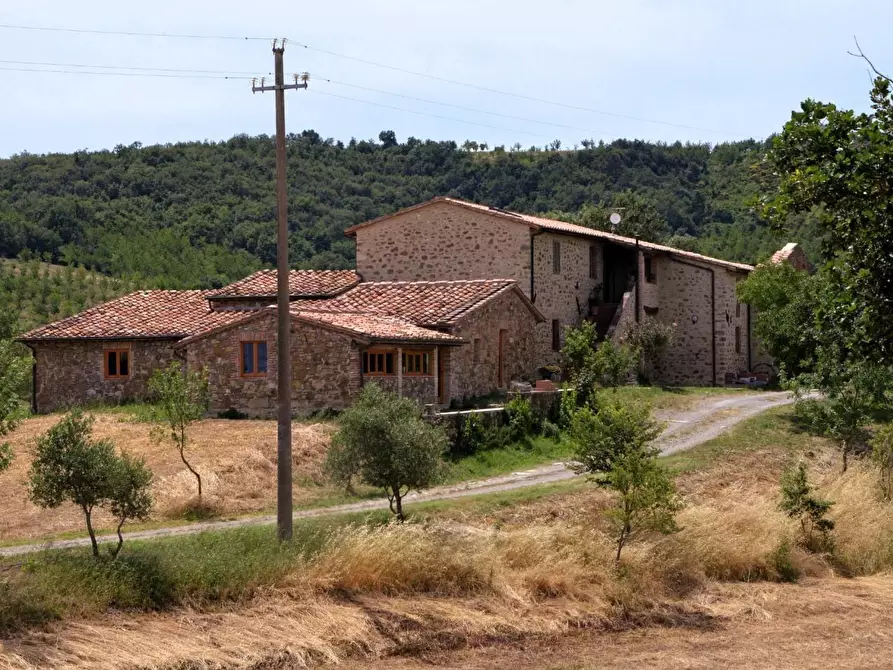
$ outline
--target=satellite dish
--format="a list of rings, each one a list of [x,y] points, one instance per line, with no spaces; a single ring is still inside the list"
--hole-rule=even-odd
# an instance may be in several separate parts
[[[615,212],[610,215],[609,219],[612,224],[616,226],[617,225],[621,222],[622,218],[620,214],[616,212]]]

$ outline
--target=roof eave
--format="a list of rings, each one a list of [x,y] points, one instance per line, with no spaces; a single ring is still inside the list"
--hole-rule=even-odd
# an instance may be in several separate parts
[[[142,335],[138,336],[128,335],[116,335],[86,336],[74,337],[68,336],[46,337],[23,337],[14,338],[14,341],[25,344],[49,343],[62,342],[91,342],[114,341],[145,341],[168,340],[178,341],[183,339],[189,337],[189,334],[166,334],[164,335]]]

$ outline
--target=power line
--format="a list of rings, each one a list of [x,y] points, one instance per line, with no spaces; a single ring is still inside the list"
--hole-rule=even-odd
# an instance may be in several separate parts
[[[485,110],[463,106],[445,102],[427,99],[349,83],[323,77],[315,76],[315,80],[352,88],[401,98],[424,103],[438,105],[466,111],[526,122],[581,131],[598,135],[600,131],[571,125],[518,116]]]
[[[323,81],[328,83],[429,104],[437,105],[470,112],[555,127],[581,131],[596,134],[600,131],[571,125],[490,111],[378,89],[322,77],[315,77],[315,81]],[[258,73],[251,71],[206,70],[198,69],[170,68],[115,65],[67,63],[51,62],[12,60],[0,60],[0,64],[34,66],[44,68],[68,68],[149,72],[161,72],[166,73],[227,75],[232,78],[241,75],[253,75]],[[104,74],[102,73],[77,72],[73,74]],[[57,70],[47,70],[42,69],[33,71],[57,72]]]
[[[270,41],[274,38],[268,37],[189,34],[157,32],[124,31],[89,29],[80,29],[56,27],[32,26],[5,24],[0,24],[0,29],[22,30],[48,32],[57,32],[136,37],[152,37],[186,39],[217,40],[230,40],[249,41],[253,40]]]
[[[311,88],[311,94],[322,95],[385,108],[408,113],[461,123],[478,126],[515,133],[529,135],[544,138],[548,138],[549,136],[538,133],[507,128],[463,119],[403,108],[372,101],[326,92]]]
[[[307,50],[367,65],[440,82],[509,97],[595,114],[645,123],[721,134],[739,137],[744,136],[739,133],[653,119],[593,108],[503,90],[421,72],[316,47],[297,41],[288,40],[290,43]],[[270,37],[195,34],[87,29],[83,29],[5,24],[0,24],[1,29],[74,33],[136,37],[151,37],[214,40],[248,40],[271,41]],[[534,120],[515,117],[520,120],[540,123]],[[465,108],[469,111],[481,111],[469,108]],[[571,126],[564,126],[569,128],[582,129]],[[433,104],[443,104],[432,101]],[[558,126],[564,124],[549,124]]]
[[[251,80],[253,77],[239,76],[209,75],[196,74],[192,75],[182,74],[160,73],[116,72],[97,72],[78,70],[52,69],[42,69],[10,67],[6,67],[0,66],[0,71],[11,71],[35,73],[69,74],[78,75],[140,77],[172,78],[187,79],[245,80]]]
[[[580,106],[497,89],[402,68],[311,46],[291,39],[290,44],[312,51],[401,73],[500,95],[591,113],[658,125],[717,133],[735,136],[741,136],[741,134],[689,125],[662,121]]]
[[[234,75],[257,75],[256,71],[205,70],[199,69],[165,68],[111,65],[45,62],[29,61],[7,60],[0,60],[0,64],[74,68],[82,68],[103,69],[135,71],[203,74]]]

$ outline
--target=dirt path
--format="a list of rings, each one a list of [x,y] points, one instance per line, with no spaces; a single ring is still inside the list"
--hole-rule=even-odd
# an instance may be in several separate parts
[[[762,393],[706,399],[695,408],[682,412],[658,413],[658,418],[667,422],[667,428],[658,441],[663,453],[668,454],[691,448],[714,438],[737,423],[766,410],[793,402],[788,393]],[[511,490],[569,479],[576,476],[563,461],[510,474],[448,486],[434,488],[419,494],[412,494],[406,498],[408,503],[435,500],[443,500]],[[126,533],[125,540],[143,540],[260,525],[273,525],[276,520],[275,515],[263,515],[232,520],[202,523]],[[387,508],[388,501],[378,499],[329,507],[296,511],[293,518],[298,519]],[[88,537],[44,543],[39,543],[0,548],[0,557],[26,554],[49,548],[69,548],[89,545]],[[109,542],[117,538],[105,535],[100,541]]]

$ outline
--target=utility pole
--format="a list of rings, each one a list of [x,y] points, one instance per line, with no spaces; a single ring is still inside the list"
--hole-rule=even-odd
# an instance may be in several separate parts
[[[285,90],[308,88],[309,74],[294,75],[294,83],[286,85],[284,78],[284,60],[285,40],[272,42],[275,66],[275,85],[267,86],[263,77],[258,87],[256,80],[252,80],[252,93],[275,91],[276,130],[277,208],[277,308],[278,324],[277,347],[278,402],[277,455],[277,533],[280,540],[290,540],[293,533],[292,446],[290,338],[290,298],[288,250],[288,201],[286,169]]]

